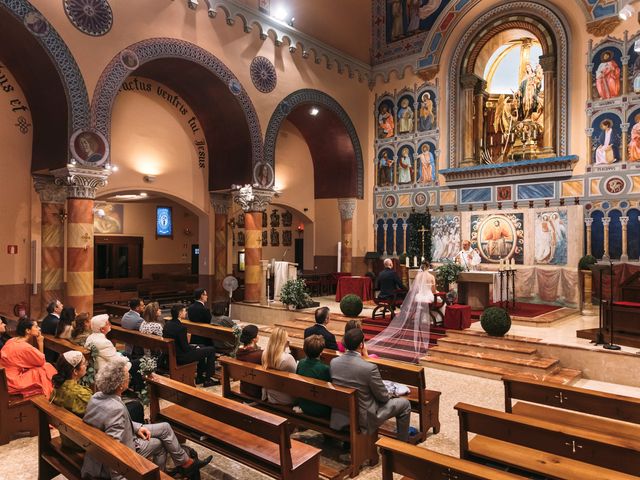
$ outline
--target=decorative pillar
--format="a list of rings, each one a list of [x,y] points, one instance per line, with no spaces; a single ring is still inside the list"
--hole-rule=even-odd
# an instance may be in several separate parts
[[[626,55],[621,57],[622,67],[622,95],[628,94],[629,90],[629,82],[630,84],[629,75],[629,71],[628,64],[631,56]]]
[[[55,184],[53,177],[42,175],[34,175],[34,187],[40,197],[41,205],[41,262],[42,306],[44,311],[48,302],[55,298],[62,298],[64,279],[64,223],[67,217],[65,209],[66,193],[65,189]],[[33,282],[37,282],[34,277]]]
[[[105,169],[97,169],[70,166],[53,172],[56,176],[55,183],[66,187],[68,199],[67,204],[67,288],[65,303],[76,308],[76,312],[87,312],[91,315],[93,310],[94,252],[94,201],[97,189],[106,185],[110,171]]]
[[[374,228],[374,233],[373,237],[374,241],[374,245],[373,250],[378,251],[377,248],[378,229],[378,225],[377,221],[376,221],[373,226]]]
[[[407,230],[408,225],[406,221],[403,224],[403,253],[406,254],[407,254],[408,247]]]
[[[484,138],[483,131],[484,133],[484,109],[485,97],[484,92],[487,86],[487,82],[483,80],[478,80],[474,89],[474,110],[475,114],[474,121],[474,138],[475,140],[474,145],[475,149],[474,160],[477,165],[482,163],[483,140]]]
[[[584,219],[585,224],[586,228],[586,255],[592,255],[591,233],[592,229],[593,220],[594,219],[589,217]]]
[[[393,255],[397,257],[397,222],[394,222],[392,226],[393,230]]]
[[[338,201],[338,207],[341,219],[341,239],[342,243],[341,256],[341,269],[343,272],[350,273],[352,272],[352,253],[353,245],[352,240],[353,220],[353,216],[356,206],[356,199],[352,198],[340,198]]]
[[[462,91],[462,117],[463,121],[462,136],[463,155],[461,163],[462,167],[475,165],[474,152],[474,96],[477,83],[481,79],[473,74],[466,74],[461,77]]]
[[[622,123],[620,126],[622,131],[621,140],[622,144],[621,153],[621,162],[627,162],[628,154],[628,131],[630,124],[628,123]]]
[[[546,156],[551,156],[555,155],[555,148],[554,144],[555,134],[555,120],[556,112],[555,108],[556,90],[556,57],[552,55],[542,55],[539,61],[544,73],[544,98],[543,113],[544,124],[542,153]]]
[[[622,227],[622,252],[620,260],[624,262],[628,261],[628,247],[627,240],[628,242],[627,232],[627,228],[629,217],[627,216],[621,216],[620,219]]]
[[[603,260],[609,260],[610,256],[609,255],[609,230],[610,218],[608,217],[603,217],[602,220],[603,227],[604,233],[604,249]]]
[[[239,204],[245,214],[245,290],[244,301],[250,303],[259,303],[261,296],[261,292],[264,287],[262,280],[262,267],[260,262],[262,255],[262,213],[270,203],[275,192],[271,189],[254,188],[249,184],[234,191],[234,201]]]
[[[387,251],[387,233],[388,225],[386,221],[384,221],[383,226],[383,247],[384,245],[383,251],[383,255],[386,256],[387,256],[388,252]]]
[[[211,194],[211,203],[214,213],[214,286],[213,297],[214,301],[220,301],[228,298],[228,293],[222,288],[222,280],[226,277],[228,269],[227,260],[227,253],[228,245],[227,241],[228,231],[228,218],[229,196],[220,194]]]

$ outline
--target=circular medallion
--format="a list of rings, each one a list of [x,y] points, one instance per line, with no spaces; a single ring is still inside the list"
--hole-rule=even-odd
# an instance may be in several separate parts
[[[628,203],[626,201],[624,201],[620,203],[620,207],[623,209],[629,208],[627,207],[629,206]]]
[[[137,55],[134,51],[128,49],[124,49],[120,54],[120,60],[124,67],[131,71],[136,70],[139,66],[139,59]]]
[[[253,170],[254,176],[254,183],[263,188],[268,188],[274,185],[274,174],[273,167],[269,163],[265,162],[260,162],[255,165]]]
[[[113,23],[113,16],[111,8],[107,0],[64,0],[64,9],[67,16],[71,22],[77,29],[86,34],[93,36],[102,36],[109,32]]]
[[[392,195],[386,195],[384,199],[384,206],[387,208],[393,208],[396,204],[396,197]]]
[[[501,215],[491,215],[481,221],[477,228],[477,234],[475,237],[480,255],[489,262],[497,263],[500,259],[509,258],[518,253],[518,229],[522,229],[519,223],[515,223],[506,217]]]
[[[283,100],[280,104],[279,107],[280,111],[283,115],[287,115],[291,110],[291,105],[287,100]]]
[[[615,195],[619,194],[623,192],[625,187],[625,183],[623,179],[619,177],[613,177],[606,180],[605,185],[605,190],[609,193]]]
[[[419,192],[414,195],[414,205],[418,207],[421,207],[426,205],[428,200],[427,195],[423,192]]]
[[[109,155],[109,151],[108,144],[105,137],[99,132],[92,130],[78,130],[71,136],[70,143],[70,150],[73,158],[81,164],[87,166],[97,167],[103,165],[106,161]]]
[[[277,76],[275,67],[266,57],[258,56],[253,59],[250,65],[250,74],[252,82],[257,90],[263,93],[269,93],[275,89],[277,82]]]
[[[24,24],[34,35],[43,36],[49,31],[49,25],[43,15],[36,11],[33,11],[26,14],[24,18]]]
[[[240,95],[242,92],[242,87],[240,83],[237,79],[233,78],[228,82],[228,87],[232,94],[236,96]]]

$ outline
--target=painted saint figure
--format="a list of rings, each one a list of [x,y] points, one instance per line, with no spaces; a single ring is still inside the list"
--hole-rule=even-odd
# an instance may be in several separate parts
[[[379,160],[378,171],[379,169],[379,186],[387,186],[392,184],[392,180],[393,176],[392,173],[393,159],[390,159],[387,151],[383,151],[381,156]]]
[[[402,36],[404,32],[403,23],[403,19],[402,4],[401,0],[392,0],[391,9],[392,20],[391,39],[394,41],[398,39]]]
[[[491,226],[487,225],[484,230],[482,240],[487,242],[487,252],[490,258],[505,258],[509,253],[509,247],[506,242],[512,242],[513,238],[511,232],[507,226],[503,225],[500,220],[496,219]]]
[[[389,111],[388,106],[384,104],[379,106],[378,125],[378,138],[388,138],[393,137],[395,128],[393,115]]]
[[[414,112],[410,106],[410,102],[408,98],[403,98],[400,103],[400,107],[397,114],[398,120],[398,133],[409,133],[413,131],[414,123]]]
[[[618,96],[620,92],[621,76],[620,68],[612,56],[611,52],[607,50],[600,55],[601,62],[598,67],[595,74],[596,88],[600,98],[603,99],[607,99]]]
[[[429,92],[425,92],[421,98],[421,102],[418,114],[418,131],[425,131],[432,130],[435,126],[435,120],[434,105],[433,101]]]
[[[606,119],[600,123],[601,132],[596,140],[595,161],[595,165],[604,165],[616,162],[620,159],[619,155],[620,139],[618,134],[613,131],[613,121]]]
[[[412,160],[410,156],[409,150],[408,146],[401,149],[401,156],[398,163],[398,184],[406,184],[412,182]]]
[[[631,130],[630,140],[628,146],[628,162],[636,162],[640,161],[640,113],[634,117],[635,123]]]
[[[420,177],[418,181],[423,184],[430,184],[435,181],[435,159],[433,154],[430,150],[430,146],[426,143],[421,146],[421,152],[417,158],[420,169]]]

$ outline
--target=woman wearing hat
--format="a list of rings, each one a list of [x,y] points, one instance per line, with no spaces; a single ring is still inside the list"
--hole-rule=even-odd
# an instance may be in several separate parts
[[[236,355],[236,359],[243,361],[257,364],[261,364],[263,350],[258,345],[258,327],[254,325],[246,325],[242,330],[239,340],[242,346],[238,348]],[[240,383],[240,389],[241,393],[254,397],[260,398],[262,394],[262,388],[259,386],[242,381]]]

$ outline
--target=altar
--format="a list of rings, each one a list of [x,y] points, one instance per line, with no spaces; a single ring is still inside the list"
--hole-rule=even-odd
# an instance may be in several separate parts
[[[458,303],[469,305],[474,310],[483,310],[491,304],[490,287],[495,284],[497,275],[492,271],[471,271],[460,273],[457,280],[458,288]]]

